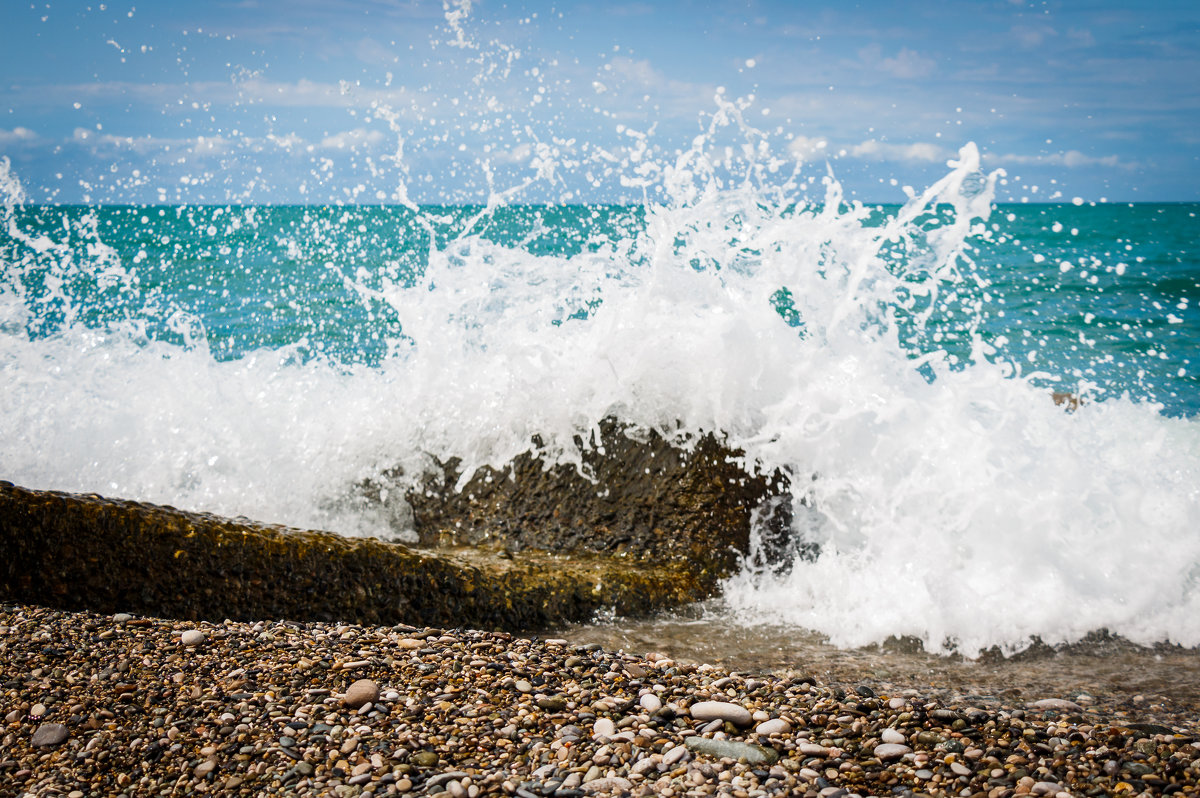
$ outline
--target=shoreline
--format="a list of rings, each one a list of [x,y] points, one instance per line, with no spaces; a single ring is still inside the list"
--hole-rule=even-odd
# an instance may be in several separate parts
[[[789,626],[742,625],[724,616],[719,600],[643,619],[626,619],[556,627],[550,634],[583,643],[597,643],[611,650],[662,651],[682,661],[711,663],[729,670],[785,676],[811,676],[848,690],[864,683],[878,692],[915,691],[948,703],[962,703],[965,698],[988,705],[1014,705],[1048,696],[1068,699],[1117,719],[1152,718],[1157,722],[1189,724],[1200,722],[1200,649],[1160,643],[1148,647],[1099,632],[1075,643],[1052,646],[1039,643],[1011,656],[989,651],[977,658],[927,653],[917,641],[889,641],[863,648],[843,649],[830,645],[822,635]]]
[[[895,681],[891,692],[804,676],[736,674],[721,668],[608,650],[598,645],[466,630],[271,621],[208,623],[67,611],[0,603],[0,780],[20,795],[336,794],[575,795],[885,795],[916,793],[974,796],[1144,794],[1191,792],[1200,782],[1200,725],[1195,717],[1118,708],[1101,693],[1088,707],[1057,695],[953,699]]]

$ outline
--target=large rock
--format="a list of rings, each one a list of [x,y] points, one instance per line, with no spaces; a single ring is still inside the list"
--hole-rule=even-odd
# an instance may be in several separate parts
[[[682,562],[710,586],[734,569],[747,549],[755,516],[762,525],[767,559],[780,563],[789,562],[790,498],[786,479],[779,473],[768,475],[742,469],[742,452],[727,447],[711,434],[698,439],[689,450],[672,445],[656,433],[629,429],[610,418],[600,424],[600,440],[578,443],[590,481],[571,465],[549,466],[535,455],[521,455],[502,471],[481,468],[459,492],[454,487],[460,477],[456,462],[448,463],[440,475],[426,479],[420,489],[408,492],[416,530],[423,545],[499,544],[511,551],[531,549],[560,552],[595,552],[657,562]]]

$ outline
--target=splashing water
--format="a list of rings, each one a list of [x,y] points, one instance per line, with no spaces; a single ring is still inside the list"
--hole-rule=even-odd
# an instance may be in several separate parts
[[[1200,643],[1200,442],[1185,347],[1121,353],[1123,316],[1106,328],[1053,319],[1065,341],[1022,336],[1044,320],[1026,310],[1080,289],[1074,310],[1119,289],[1123,266],[1093,254],[1093,281],[1074,287],[1072,269],[1045,268],[993,218],[996,174],[983,172],[975,145],[965,145],[945,176],[901,206],[871,207],[846,200],[832,171],[817,179],[773,155],[771,138],[744,122],[745,103],[718,96],[706,129],[675,156],[651,146],[649,134],[630,131],[631,149],[578,163],[546,146],[530,146],[532,178],[512,179],[485,161],[489,199],[478,205],[417,206],[400,185],[396,206],[30,206],[6,160],[0,163],[4,235],[0,242],[0,477],[33,487],[90,491],[351,534],[404,534],[404,501],[367,502],[357,487],[384,474],[416,478],[436,459],[460,457],[467,474],[482,465],[502,466],[538,441],[544,455],[560,462],[578,461],[572,440],[610,414],[677,439],[716,429],[757,464],[791,476],[797,534],[821,550],[782,576],[748,566],[725,583],[726,606],[737,622],[799,625],[849,647],[907,634],[934,651],[1074,640],[1101,627],[1139,642]],[[515,205],[523,188],[603,161],[646,199],[635,205]],[[1073,414],[1050,402],[1049,387],[1063,384],[1086,400]],[[1185,334],[1200,330],[1186,284],[1177,298]],[[469,49],[461,5],[446,9],[458,47]],[[1058,277],[1052,287],[1028,288],[1021,271]],[[1179,370],[1177,384],[1146,375],[1162,362]],[[820,185],[824,196],[811,201],[803,187]]]

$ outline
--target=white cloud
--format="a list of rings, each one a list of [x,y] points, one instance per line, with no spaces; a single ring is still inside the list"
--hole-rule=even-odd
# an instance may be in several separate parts
[[[894,56],[884,58],[882,48],[879,44],[873,43],[857,51],[860,59],[859,68],[888,74],[899,79],[913,79],[927,76],[933,73],[936,65],[935,61],[909,48],[903,48]]]
[[[380,131],[361,128],[349,130],[326,136],[322,139],[320,146],[325,149],[356,149],[362,146],[370,147],[377,146],[385,140],[385,135]]]
[[[1130,162],[1122,162],[1116,154],[1099,157],[1088,156],[1077,150],[1068,150],[1064,152],[1036,155],[1006,154],[984,154],[983,158],[990,163],[1020,165],[1046,165],[1073,168],[1096,166],[1127,169],[1134,168],[1138,165]]]
[[[946,160],[957,155],[953,151],[940,145],[926,142],[917,142],[906,144],[895,144],[871,139],[845,148],[848,156],[865,160],[878,161],[895,161],[925,163],[933,163]]]
[[[789,154],[799,162],[807,162],[827,157],[827,143],[826,139],[801,136],[796,136],[788,145]]]
[[[1031,25],[1029,26],[1014,26],[1010,32],[1019,44],[1025,48],[1034,48],[1042,46],[1047,39],[1057,37],[1058,31],[1049,25]]]
[[[0,129],[0,146],[9,146],[34,143],[39,137],[30,129],[19,126],[9,130]]]
[[[895,57],[883,59],[879,65],[883,70],[898,78],[905,79],[912,79],[928,76],[934,71],[935,63],[932,59],[922,56],[915,51],[903,47]]]
[[[533,152],[533,147],[528,143],[523,143],[514,147],[508,148],[494,148],[488,151],[485,156],[493,165],[510,165],[515,164],[524,165],[530,162]]]
[[[139,137],[118,136],[80,127],[74,130],[71,139],[76,143],[90,148],[93,152],[123,150],[141,155],[164,152],[173,152],[190,154],[198,157],[223,155],[232,151],[235,145],[234,141],[222,136],[198,136],[194,138],[174,138],[147,136]]]
[[[289,151],[294,148],[299,148],[305,146],[305,141],[300,136],[293,132],[282,136],[278,136],[274,134],[268,134],[267,140],[278,147]]]

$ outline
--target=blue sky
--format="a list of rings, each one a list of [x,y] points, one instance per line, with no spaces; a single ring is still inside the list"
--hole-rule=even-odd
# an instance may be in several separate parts
[[[509,201],[587,201],[637,198],[705,130],[721,102],[743,121],[716,130],[703,146],[736,175],[748,156],[777,176],[799,169],[811,188],[830,167],[851,195],[869,201],[903,201],[903,185],[923,187],[946,171],[945,162],[967,141],[977,142],[987,168],[1006,170],[1001,200],[1200,200],[1200,3],[1019,0],[888,2],[451,2],[369,0],[10,2],[0,8],[0,150],[33,201],[188,202],[472,201],[503,191]]]

